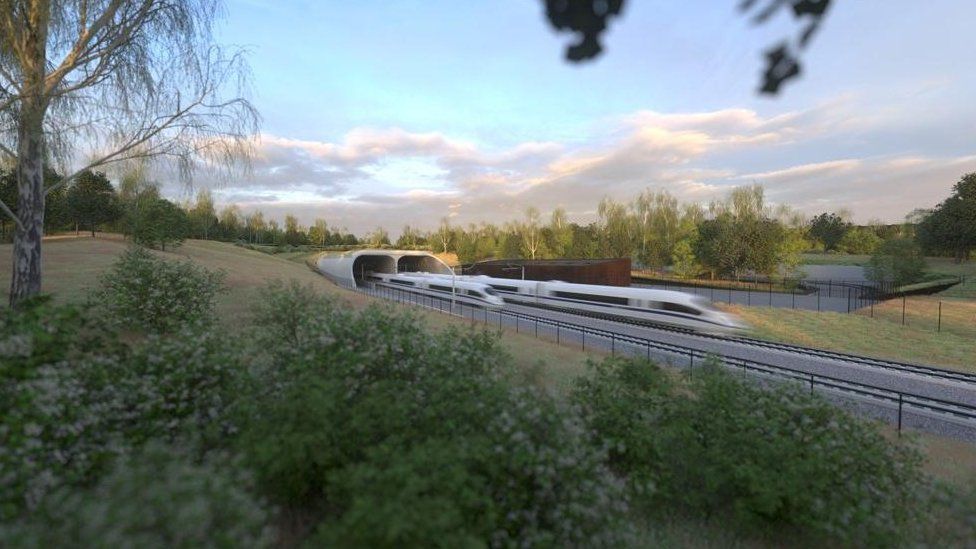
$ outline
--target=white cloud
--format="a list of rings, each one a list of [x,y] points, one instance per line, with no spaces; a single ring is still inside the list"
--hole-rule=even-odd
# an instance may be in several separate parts
[[[976,171],[976,156],[933,154],[932,150],[891,145],[890,150],[871,150],[867,144],[884,141],[886,119],[855,98],[843,97],[807,110],[765,116],[746,108],[686,113],[634,112],[601,129],[604,133],[570,143],[528,142],[497,150],[435,132],[415,133],[399,128],[356,128],[336,143],[263,136],[251,178],[223,187],[217,197],[274,216],[292,212],[308,223],[318,216],[360,233],[381,225],[395,232],[404,224],[432,229],[446,215],[456,223],[490,221],[498,223],[521,216],[526,207],[533,204],[545,212],[559,206],[576,213],[577,221],[591,221],[596,203],[605,195],[626,201],[645,188],[665,188],[683,200],[705,202],[719,197],[733,186],[755,182],[765,185],[771,201],[791,204],[811,214],[847,206],[861,220],[877,217],[895,222],[914,207],[929,207],[941,200],[963,172]]]

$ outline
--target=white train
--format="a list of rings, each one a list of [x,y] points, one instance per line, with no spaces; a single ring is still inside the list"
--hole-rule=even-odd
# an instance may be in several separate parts
[[[368,272],[365,278],[380,287],[398,288],[420,294],[432,295],[457,301],[493,309],[501,308],[506,302],[491,286],[479,281],[475,281],[467,277],[457,277],[453,282],[450,275],[440,275],[436,276],[426,273],[407,273],[395,274]]]
[[[706,298],[681,292],[640,288],[567,283],[559,281],[537,281],[495,278],[479,275],[463,277],[469,281],[476,281],[491,287],[508,302],[542,306],[576,312],[582,311],[599,316],[614,318],[620,318],[681,327],[709,333],[731,333],[745,331],[749,327],[735,316],[718,310]],[[449,274],[414,273],[421,276],[433,279],[451,278]]]

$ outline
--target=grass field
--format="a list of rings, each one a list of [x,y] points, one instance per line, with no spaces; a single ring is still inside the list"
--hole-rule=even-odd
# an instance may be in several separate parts
[[[184,258],[211,269],[225,269],[228,292],[220,297],[218,309],[222,322],[232,329],[237,326],[261,287],[274,278],[308,284],[319,291],[344,299],[353,307],[362,307],[371,302],[370,298],[337,287],[309,269],[302,255],[286,257],[265,254],[222,243],[201,241],[189,241],[174,252],[160,253],[165,257]],[[61,302],[80,301],[127,245],[119,238],[107,237],[51,240],[44,245],[45,292],[52,293]],[[855,315],[823,314],[775,309],[755,309],[739,308],[740,312],[758,327],[762,334],[788,339],[784,334],[791,334],[795,342],[815,345],[830,338],[841,342],[846,336],[850,351],[869,353],[860,338],[850,335],[863,332],[868,322],[873,325],[892,324]],[[586,361],[599,355],[559,346],[530,336],[507,331],[500,342],[528,377],[558,393],[564,393],[575,378],[585,372]],[[650,546],[697,547],[763,547],[771,544],[733,536],[719,525],[679,518],[662,524],[645,525],[648,532],[644,540]],[[976,469],[976,447],[956,441],[921,434],[916,437],[927,458],[925,467],[932,476],[954,483],[968,480]],[[972,340],[946,333],[927,347],[932,334],[894,325],[876,349],[899,347],[904,354],[912,351],[920,359],[932,356],[942,346],[957,350],[945,354],[947,361],[962,365],[973,352]],[[434,329],[463,322],[446,315],[418,310],[418,315]],[[9,283],[10,245],[2,245],[0,249],[0,279],[5,297]]]
[[[223,269],[226,273],[227,292],[218,296],[218,315],[232,329],[248,311],[264,285],[276,279],[310,285],[317,290],[343,299],[353,307],[363,307],[372,302],[371,298],[337,287],[305,265],[306,253],[272,255],[220,242],[189,240],[174,251],[158,252],[159,256],[177,259],[188,259],[209,269]],[[98,238],[58,238],[45,241],[43,251],[43,292],[52,294],[59,302],[81,302],[98,281],[99,275],[111,266],[128,244],[116,235],[105,235]],[[512,356],[516,364],[557,391],[568,387],[574,377],[585,371],[587,359],[600,356],[537,340],[531,336],[511,332],[502,341],[502,345]],[[8,296],[11,265],[11,245],[0,245],[0,282],[4,304]],[[460,321],[442,314],[417,308],[416,312],[431,328],[442,328]]]
[[[726,308],[740,315],[754,327],[753,335],[765,339],[876,357],[935,365],[961,370],[976,372],[976,342],[972,336],[946,330],[936,334],[935,327],[918,320],[918,325],[910,321],[906,327],[900,324],[900,309],[901,301],[897,299],[897,313],[894,309],[895,301],[875,308],[875,318],[868,317],[866,310],[859,314],[851,314],[772,308],[733,306]]]

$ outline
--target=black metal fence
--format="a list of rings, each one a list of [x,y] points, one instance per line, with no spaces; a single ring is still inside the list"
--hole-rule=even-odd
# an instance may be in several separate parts
[[[971,440],[976,439],[976,406],[895,390],[777,365],[746,359],[719,357],[694,348],[614,332],[588,326],[504,310],[492,310],[443,297],[417,293],[404,289],[381,286],[373,288],[361,288],[365,293],[390,300],[419,306],[491,326],[513,329],[518,333],[526,333],[564,345],[578,346],[582,350],[606,352],[611,355],[636,356],[661,360],[673,366],[684,368],[692,375],[695,369],[711,361],[726,368],[766,380],[799,382],[831,399],[853,406],[860,413],[896,424],[899,433],[909,420],[914,427]]]

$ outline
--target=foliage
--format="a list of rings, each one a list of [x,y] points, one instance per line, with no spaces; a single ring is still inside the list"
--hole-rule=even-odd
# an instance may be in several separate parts
[[[605,443],[609,449],[609,464],[614,471],[626,478],[630,487],[639,498],[653,496],[661,479],[660,474],[662,455],[667,449],[661,446],[660,428],[674,389],[673,383],[659,367],[648,361],[616,359],[610,359],[597,363],[591,363],[592,376],[578,378],[573,393],[573,400],[581,409],[598,442]]]
[[[836,250],[841,242],[851,229],[851,224],[843,219],[840,215],[832,212],[830,213],[822,213],[814,217],[811,221],[809,227],[809,234],[823,244],[825,252]]]
[[[6,342],[50,332],[50,337],[35,337],[25,367],[18,370],[5,369],[0,394],[0,517],[15,515],[24,509],[32,509],[47,493],[59,487],[85,485],[99,477],[116,457],[152,439],[176,440],[192,435],[198,446],[215,444],[235,431],[233,407],[247,377],[233,341],[200,325],[188,326],[171,337],[151,336],[135,349],[109,344],[83,332],[72,307],[19,311],[19,319],[5,322]],[[15,357],[24,364],[23,352],[14,351]],[[110,340],[118,335],[107,333],[105,339]]]
[[[617,484],[602,464],[602,454],[588,443],[571,413],[546,394],[512,388],[506,358],[490,334],[452,329],[426,335],[415,318],[377,308],[355,313],[338,307],[304,287],[279,285],[269,288],[256,318],[260,326],[281,326],[257,337],[271,359],[261,386],[266,388],[243,435],[242,446],[262,488],[280,504],[327,511],[314,540],[322,544],[437,545],[478,541],[495,545],[607,545],[626,533],[619,524],[625,507]],[[438,514],[420,519],[423,509]],[[452,529],[449,537],[438,526]]]
[[[209,322],[213,319],[216,294],[222,290],[224,273],[209,271],[188,261],[171,261],[158,258],[146,249],[139,247],[130,247],[102,278],[100,288],[93,292],[92,302],[104,310],[108,317],[128,328],[160,333],[176,331],[180,327],[199,322]]]
[[[212,459],[198,464],[184,453],[165,446],[153,444],[145,450],[120,461],[111,472],[90,489],[64,488],[50,495],[28,519],[0,529],[0,537],[13,546],[32,547],[144,547],[148,548],[243,547],[266,547],[271,545],[268,511],[246,490],[250,479],[234,461]]]
[[[872,230],[868,228],[857,227],[850,230],[845,234],[838,244],[838,249],[843,252],[850,254],[858,254],[869,255],[874,253],[883,243],[882,239]]]
[[[936,548],[945,547],[970,547],[976,538],[976,516],[973,512],[976,507],[976,476],[965,484],[957,487],[941,486],[935,490],[930,505],[931,514],[922,537],[920,546]]]
[[[689,239],[683,239],[676,243],[672,256],[673,273],[680,278],[693,278],[700,274],[702,268],[695,256],[693,248],[693,240]]]
[[[117,193],[104,173],[87,170],[77,176],[67,191],[67,210],[70,221],[80,226],[89,228],[93,237],[97,225],[113,222],[122,215]]]
[[[869,263],[865,269],[865,273],[869,280],[877,282],[892,282],[896,287],[919,281],[924,275],[926,264],[921,249],[914,241],[903,238],[896,238],[884,242],[871,257]]]
[[[579,381],[573,395],[597,437],[608,442],[614,469],[628,476],[632,487],[642,488],[648,503],[677,503],[696,513],[727,515],[731,523],[748,530],[799,532],[852,545],[885,545],[894,543],[917,517],[914,499],[923,483],[919,453],[910,446],[891,443],[872,425],[856,418],[796,386],[762,388],[734,379],[714,366],[695,372],[695,378],[679,390],[671,389],[651,365],[618,361],[597,367],[593,377]]]
[[[167,244],[173,245],[181,243],[186,238],[189,227],[189,220],[187,214],[180,208],[168,200],[151,196],[140,197],[137,202],[131,220],[131,232],[134,243],[151,247],[158,247],[165,251]]]
[[[965,174],[954,186],[952,195],[941,203],[921,221],[918,227],[917,239],[921,246],[932,252],[948,252],[953,253],[957,261],[968,259],[971,249],[976,248],[976,173]]]
[[[783,227],[777,222],[766,218],[738,219],[724,212],[714,219],[703,221],[699,228],[699,236],[694,247],[695,255],[703,265],[714,273],[737,276],[744,271],[753,271],[758,273],[769,274],[775,271],[779,263],[783,233]]]

